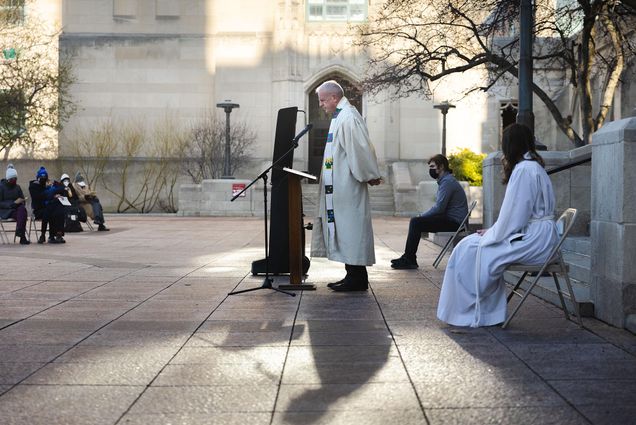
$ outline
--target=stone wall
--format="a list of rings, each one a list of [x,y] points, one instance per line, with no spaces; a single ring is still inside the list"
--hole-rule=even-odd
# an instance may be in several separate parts
[[[201,184],[182,184],[179,189],[178,216],[255,216],[260,209],[263,197],[256,196],[255,190],[262,189],[262,183],[254,185],[246,190],[243,194],[232,201],[233,196],[249,185],[250,180],[230,179],[215,179],[211,180],[203,180]]]
[[[636,118],[630,118],[605,124],[593,137],[591,242],[592,246],[592,284],[595,301],[595,313],[598,318],[618,327],[626,327],[636,334],[636,264],[633,257],[636,252],[636,174]]]

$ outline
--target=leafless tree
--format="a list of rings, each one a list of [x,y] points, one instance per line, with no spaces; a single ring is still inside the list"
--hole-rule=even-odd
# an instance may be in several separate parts
[[[73,165],[72,169],[76,169],[82,173],[92,187],[102,188],[116,199],[115,212],[137,212],[146,213],[160,209],[167,212],[176,212],[177,206],[174,192],[178,186],[179,177],[183,175],[189,132],[180,125],[178,117],[167,111],[166,116],[149,129],[147,123],[140,119],[118,119],[110,118],[89,128],[77,128],[68,137],[68,150],[71,155],[68,159]]]
[[[3,47],[0,53],[0,151],[7,157],[11,148],[18,145],[28,150],[37,144],[55,139],[64,122],[74,113],[76,106],[69,93],[69,88],[74,81],[70,61],[60,59],[57,42],[60,30],[53,28],[35,14],[24,15],[24,9],[29,8],[30,0],[21,1],[15,0],[4,6],[0,15],[0,41]]]
[[[215,179],[221,177],[224,169],[224,158],[226,138],[226,130],[225,121],[211,111],[200,121],[193,126],[189,144],[188,159],[188,173],[196,184],[205,179]],[[231,124],[230,138],[231,158],[230,165],[233,172],[239,170],[246,162],[249,157],[249,151],[256,139],[256,134],[244,122],[234,121]]]
[[[414,93],[427,94],[429,82],[474,69],[484,69],[487,76],[483,83],[471,90],[487,91],[507,78],[516,78],[518,73],[519,19],[519,0],[387,0],[377,10],[366,25],[359,26],[357,43],[367,49],[371,57],[365,87],[372,92],[389,89],[394,96],[406,96]],[[590,142],[592,133],[602,126],[610,110],[614,95],[625,67],[625,60],[634,50],[633,42],[636,19],[636,1],[600,0],[574,0],[563,2],[536,0],[535,5],[535,18],[533,30],[535,45],[533,55],[535,73],[565,70],[565,77],[575,89],[578,99],[578,111],[581,118],[580,129],[573,122],[574,111],[560,111],[546,87],[540,86],[536,77],[533,84],[533,92],[543,102],[561,131],[578,147]],[[600,81],[600,90],[592,90],[592,81]]]

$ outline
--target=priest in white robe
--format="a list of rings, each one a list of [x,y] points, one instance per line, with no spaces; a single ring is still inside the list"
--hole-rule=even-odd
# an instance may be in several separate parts
[[[349,103],[340,85],[334,81],[327,81],[316,89],[321,106],[332,118],[326,143],[321,174],[318,216],[315,221],[312,236],[312,257],[326,257],[330,260],[344,263],[347,273],[345,279],[327,285],[335,291],[362,291],[368,289],[368,277],[366,267],[375,263],[374,242],[368,189],[368,185],[380,184],[381,178],[374,147],[371,143],[365,122],[354,106]]]
[[[480,231],[463,239],[452,252],[445,273],[437,313],[439,319],[452,325],[477,327],[495,325],[505,321],[507,304],[503,274],[506,267],[512,263],[538,265],[543,263],[558,241],[554,216],[555,210],[555,198],[551,182],[543,166],[543,160],[536,152],[532,133],[528,127],[514,123],[504,131],[502,143],[504,170],[504,180],[507,186],[502,206],[497,221],[490,229]]]

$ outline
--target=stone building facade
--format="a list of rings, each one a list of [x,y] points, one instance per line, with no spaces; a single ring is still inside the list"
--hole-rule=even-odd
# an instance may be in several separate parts
[[[314,129],[295,153],[296,166],[315,173],[329,121],[319,109],[314,90],[321,82],[331,78],[341,81],[367,121],[380,161],[385,164],[401,160],[423,160],[440,151],[441,141],[441,114],[432,107],[434,103],[449,99],[458,105],[448,115],[447,150],[466,147],[478,152],[496,145],[496,135],[487,130],[489,117],[485,105],[490,101],[486,95],[476,95],[460,100],[461,86],[446,85],[437,89],[432,99],[414,98],[391,100],[388,95],[371,96],[359,90],[366,63],[366,55],[352,44],[351,26],[364,19],[381,2],[376,0],[306,0],[181,0],[66,0],[62,2],[63,32],[60,40],[61,54],[73,57],[78,80],[72,92],[81,108],[68,124],[60,139],[60,156],[70,155],[64,140],[79,126],[87,126],[109,117],[121,119],[140,117],[150,125],[171,113],[184,123],[198,118],[207,111],[214,111],[216,103],[229,99],[241,107],[232,111],[232,119],[243,121],[256,131],[258,140],[251,155],[255,160],[267,160],[272,154],[277,109],[295,105],[306,112],[298,117],[298,130],[307,122],[313,122]],[[467,78],[480,78],[475,74]]]

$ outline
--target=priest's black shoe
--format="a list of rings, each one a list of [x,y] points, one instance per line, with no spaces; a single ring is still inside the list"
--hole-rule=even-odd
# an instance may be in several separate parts
[[[391,267],[395,269],[417,269],[418,267],[417,261],[406,259],[408,258],[402,257],[396,261],[392,263]]]
[[[331,287],[332,290],[336,292],[347,292],[360,291],[364,291],[368,290],[368,283],[362,282],[357,282],[349,280],[345,280],[345,282],[339,285]]]
[[[332,289],[336,286],[343,284],[345,282],[346,278],[344,278],[339,281],[326,284],[328,288],[332,288]]]

